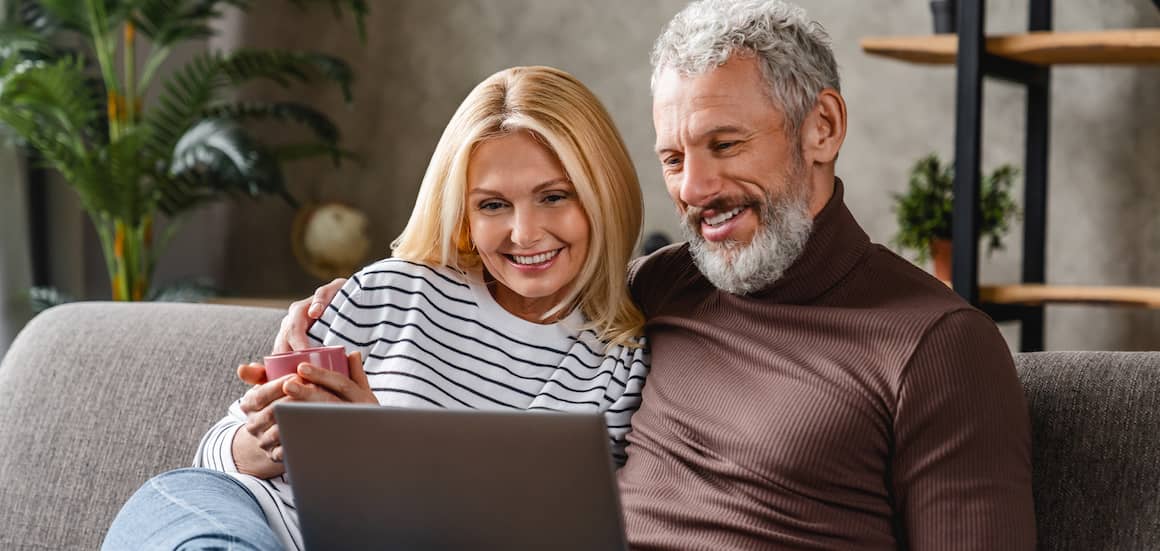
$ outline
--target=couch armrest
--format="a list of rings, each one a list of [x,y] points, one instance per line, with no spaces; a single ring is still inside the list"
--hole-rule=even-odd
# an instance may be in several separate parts
[[[69,304],[48,310],[32,320],[15,339],[0,368],[0,549],[96,549],[115,513],[134,490],[150,476],[166,470],[190,465],[200,436],[246,388],[235,376],[236,365],[267,353],[283,312],[274,309],[167,303],[88,303]]]
[[[1160,549],[1160,352],[1043,352],[1016,355],[1016,364],[1027,395],[1032,421],[1033,480],[1039,549]]]

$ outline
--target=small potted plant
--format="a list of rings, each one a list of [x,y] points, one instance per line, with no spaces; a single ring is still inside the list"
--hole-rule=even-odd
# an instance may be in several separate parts
[[[948,282],[951,276],[950,258],[952,231],[953,196],[953,163],[943,165],[937,155],[932,153],[918,161],[911,170],[907,192],[893,194],[899,229],[893,241],[898,248],[916,251],[919,263],[933,258],[936,277]],[[980,238],[986,239],[989,252],[1003,247],[1002,240],[1012,221],[1021,214],[1010,192],[1019,170],[1010,165],[1003,165],[982,178],[980,193],[981,220],[979,230]]]

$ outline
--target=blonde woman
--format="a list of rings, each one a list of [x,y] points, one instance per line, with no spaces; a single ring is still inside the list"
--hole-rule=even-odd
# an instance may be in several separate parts
[[[628,296],[624,275],[641,226],[641,193],[627,151],[607,112],[589,90],[568,73],[547,67],[517,67],[494,74],[476,87],[456,111],[435,150],[409,222],[392,247],[393,257],[372,264],[350,278],[309,332],[313,344],[344,345],[351,357],[350,378],[319,369],[266,382],[261,364],[239,366],[239,377],[255,385],[201,441],[195,468],[167,473],[150,480],[124,507],[107,536],[105,548],[174,548],[194,541],[204,545],[245,542],[251,549],[302,548],[273,412],[276,400],[362,402],[407,407],[605,412],[615,461],[622,464],[630,417],[639,405],[648,359],[640,336],[643,318]],[[191,494],[203,494],[198,514],[190,514]]]

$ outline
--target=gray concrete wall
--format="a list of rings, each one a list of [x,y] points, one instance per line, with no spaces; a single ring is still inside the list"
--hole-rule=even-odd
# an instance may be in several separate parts
[[[662,25],[685,4],[684,0],[635,1],[617,0],[399,0],[373,2],[368,44],[359,44],[350,25],[335,24],[326,11],[304,16],[283,0],[263,0],[250,18],[230,21],[222,43],[321,49],[344,56],[354,64],[359,76],[354,107],[343,107],[336,92],[315,89],[287,92],[256,85],[246,93],[319,102],[338,120],[350,146],[365,155],[365,165],[334,168],[323,162],[302,163],[288,170],[293,190],[307,200],[337,200],[363,206],[373,217],[374,250],[382,256],[407,219],[420,178],[442,128],[468,90],[484,76],[510,65],[543,64],[558,66],[579,76],[605,102],[620,128],[634,158],[646,197],[646,230],[676,234],[676,221],[653,155],[647,53]],[[1054,70],[1050,171],[1048,276],[1049,282],[1160,286],[1160,69],[1153,67],[1063,67]],[[849,104],[850,128],[839,166],[852,210],[875,240],[887,243],[896,229],[889,193],[904,189],[909,164],[932,149],[949,159],[953,141],[954,69],[913,65],[865,56],[858,46],[864,36],[930,33],[930,18],[926,0],[800,0],[806,9],[829,29],[842,71],[844,94]],[[274,200],[235,203],[189,227],[185,243],[166,258],[161,269],[172,273],[220,269],[223,285],[241,295],[303,295],[317,284],[293,260],[288,237],[294,210]],[[1048,349],[1160,349],[1160,311],[1058,306],[1048,308]],[[985,87],[984,169],[1022,160],[1023,92],[1010,85],[988,82]],[[1056,28],[1066,30],[1160,26],[1160,14],[1149,0],[1075,0],[1055,2]],[[990,0],[988,26],[992,32],[1015,32],[1026,27],[1026,0]],[[1005,250],[984,258],[983,282],[1008,282],[1018,277],[1020,247],[1016,236]]]

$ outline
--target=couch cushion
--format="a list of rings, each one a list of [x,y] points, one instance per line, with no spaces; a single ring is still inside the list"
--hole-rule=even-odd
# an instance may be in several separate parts
[[[1016,355],[1016,362],[1030,406],[1033,436],[1033,482],[1040,550],[1085,550],[1160,549],[1160,353],[1092,352],[1048,352]]]
[[[162,471],[190,465],[200,436],[246,388],[235,376],[236,365],[268,352],[282,312],[271,309],[182,304],[138,303],[75,303],[48,310],[31,321],[14,342],[0,366],[0,549],[96,549],[118,508],[144,480]]]

